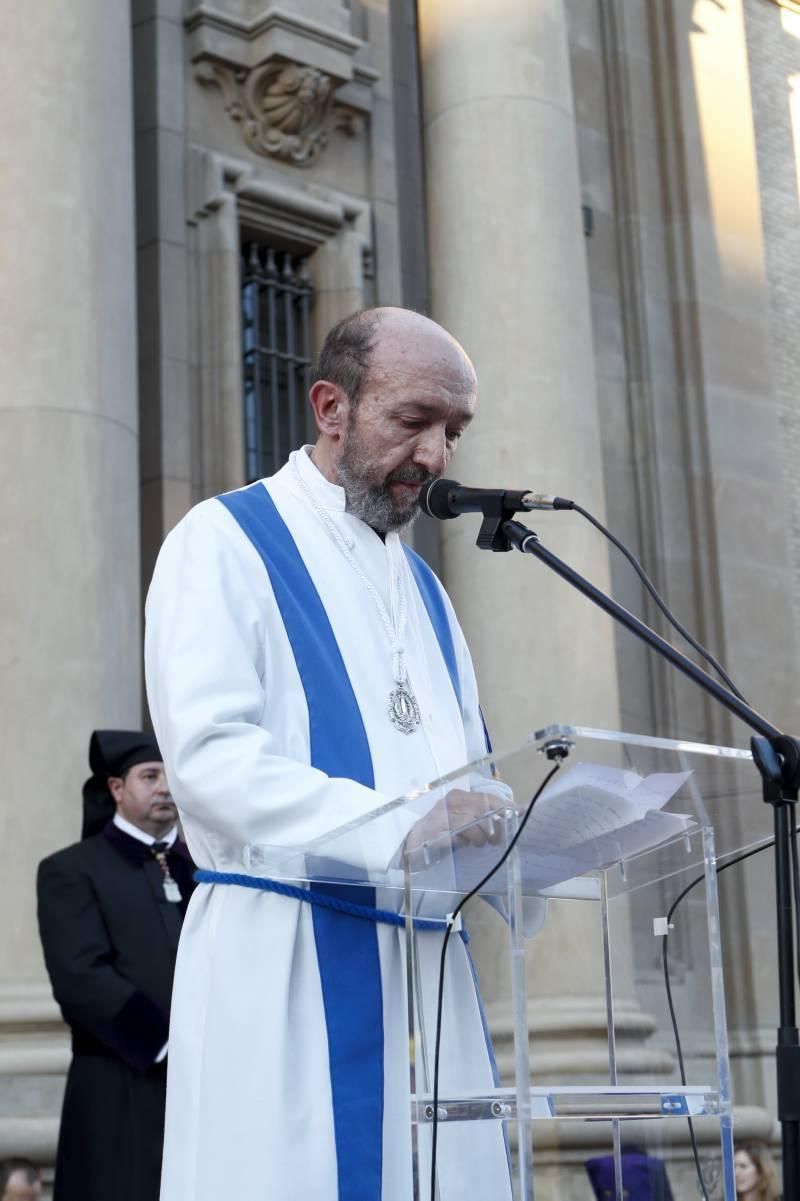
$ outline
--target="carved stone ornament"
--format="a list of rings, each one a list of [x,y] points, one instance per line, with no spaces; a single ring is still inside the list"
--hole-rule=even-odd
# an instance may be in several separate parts
[[[336,85],[331,78],[316,68],[289,62],[274,60],[248,72],[221,63],[207,61],[197,64],[196,77],[202,83],[215,84],[221,88],[226,110],[234,121],[240,124],[244,141],[255,153],[302,166],[312,165],[328,142],[326,125]]]

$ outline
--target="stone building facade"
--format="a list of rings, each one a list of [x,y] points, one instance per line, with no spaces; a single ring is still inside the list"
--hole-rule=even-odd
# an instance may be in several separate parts
[[[430,312],[464,343],[479,369],[482,407],[452,469],[463,479],[570,494],[637,550],[668,603],[743,685],[751,702],[785,729],[800,730],[795,683],[800,622],[800,422],[796,399],[800,354],[794,334],[800,267],[800,16],[789,0],[416,0],[77,0],[45,7],[7,0],[0,21],[3,316],[0,497],[4,514],[0,582],[2,849],[6,920],[0,927],[0,1149],[52,1163],[68,1045],[47,985],[35,931],[34,870],[42,855],[76,838],[89,732],[97,726],[136,726],[144,719],[140,661],[142,599],[162,536],[199,499],[244,483],[259,453],[248,418],[247,255],[257,280],[285,272],[284,291],[306,292],[310,352],[336,318],[368,304],[403,304]],[[554,578],[473,552],[473,525],[417,526],[417,545],[442,572],[472,646],[488,721],[507,741],[557,719],[745,746],[748,731],[708,704]],[[722,895],[734,1083],[742,1131],[770,1133],[776,993],[770,865],[756,859]],[[532,1025],[556,1072],[568,1074],[604,1045],[597,999],[583,985],[579,917],[543,933],[536,961],[543,980]],[[660,619],[627,569],[576,516],[546,530],[558,552],[660,630]],[[540,1147],[545,1170],[556,1146],[577,1165],[572,1176],[543,1175],[543,1198],[587,1196],[578,1165],[593,1145],[590,1131],[562,1132]],[[630,1012],[631,1056],[663,1053],[642,1015]],[[743,842],[764,833],[765,817],[755,801],[730,814]],[[673,1178],[693,1195],[687,1145],[678,1145]],[[502,1050],[508,1019],[487,988],[489,1018]],[[487,611],[505,614],[500,630],[484,621]]]

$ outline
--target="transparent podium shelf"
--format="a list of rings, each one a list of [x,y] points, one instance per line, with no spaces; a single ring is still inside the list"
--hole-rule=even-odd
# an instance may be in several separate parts
[[[639,1086],[530,1087],[527,1113],[520,1115],[517,1093],[514,1088],[499,1088],[483,1094],[439,1097],[437,1116],[438,1122],[493,1121],[517,1120],[521,1116],[531,1121],[560,1119],[596,1121],[699,1117],[704,1116],[718,1117],[721,1111],[719,1094],[712,1086],[671,1087],[661,1085]],[[433,1096],[424,1094],[412,1100],[412,1121],[421,1124],[431,1124],[434,1117]]]

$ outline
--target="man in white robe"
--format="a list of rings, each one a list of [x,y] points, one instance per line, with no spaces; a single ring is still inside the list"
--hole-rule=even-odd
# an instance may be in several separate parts
[[[323,347],[310,396],[319,431],[317,445],[297,451],[275,476],[195,507],[167,537],[158,560],[146,607],[146,678],[151,715],[193,860],[215,881],[197,887],[182,931],[172,1005],[162,1201],[217,1201],[221,1195],[279,1201],[410,1201],[413,1195],[404,934],[398,926],[326,908],[324,898],[337,890],[312,884],[313,903],[240,882],[283,853],[301,853],[322,836],[486,752],[471,658],[449,601],[434,575],[397,537],[416,513],[422,485],[442,472],[474,412],[477,380],[464,350],[438,325],[406,310],[382,309],[355,315],[333,328]],[[441,1088],[493,1086],[493,1064],[466,945],[453,936],[446,955]],[[497,1122],[441,1126],[439,1140],[439,1201],[505,1201],[510,1195],[507,1149]],[[367,873],[389,865],[414,823],[408,815],[353,834],[353,855]],[[432,1023],[442,933],[428,930],[418,941],[427,978],[425,1008]],[[348,895],[368,911],[376,910],[375,892],[361,887]]]

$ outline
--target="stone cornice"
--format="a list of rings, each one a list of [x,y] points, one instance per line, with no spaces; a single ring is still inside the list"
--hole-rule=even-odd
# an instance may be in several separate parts
[[[230,156],[224,156],[201,147],[192,147],[190,153],[190,202],[192,219],[201,218],[218,209],[229,195],[234,195],[239,208],[258,210],[260,218],[256,225],[267,222],[271,232],[288,232],[311,247],[319,246],[343,227],[348,216],[340,203],[330,202],[304,188],[295,188],[261,177],[253,165]]]
[[[231,199],[235,200],[239,219],[268,236],[272,235],[290,243],[296,243],[303,253],[309,253],[347,228],[360,238],[365,255],[371,251],[371,217],[369,204],[360,198],[319,186],[294,187],[267,177],[253,164],[231,156],[222,155],[202,147],[193,146],[190,151],[189,166],[190,220],[196,221],[210,216]]]
[[[183,22],[190,36],[193,61],[209,56],[245,69],[251,69],[276,53],[295,58],[284,49],[289,42],[298,44],[304,56],[294,59],[327,72],[344,82],[353,78],[353,56],[365,46],[361,40],[343,32],[298,16],[278,7],[269,8],[263,15],[250,21],[243,20],[201,3],[189,12]]]

